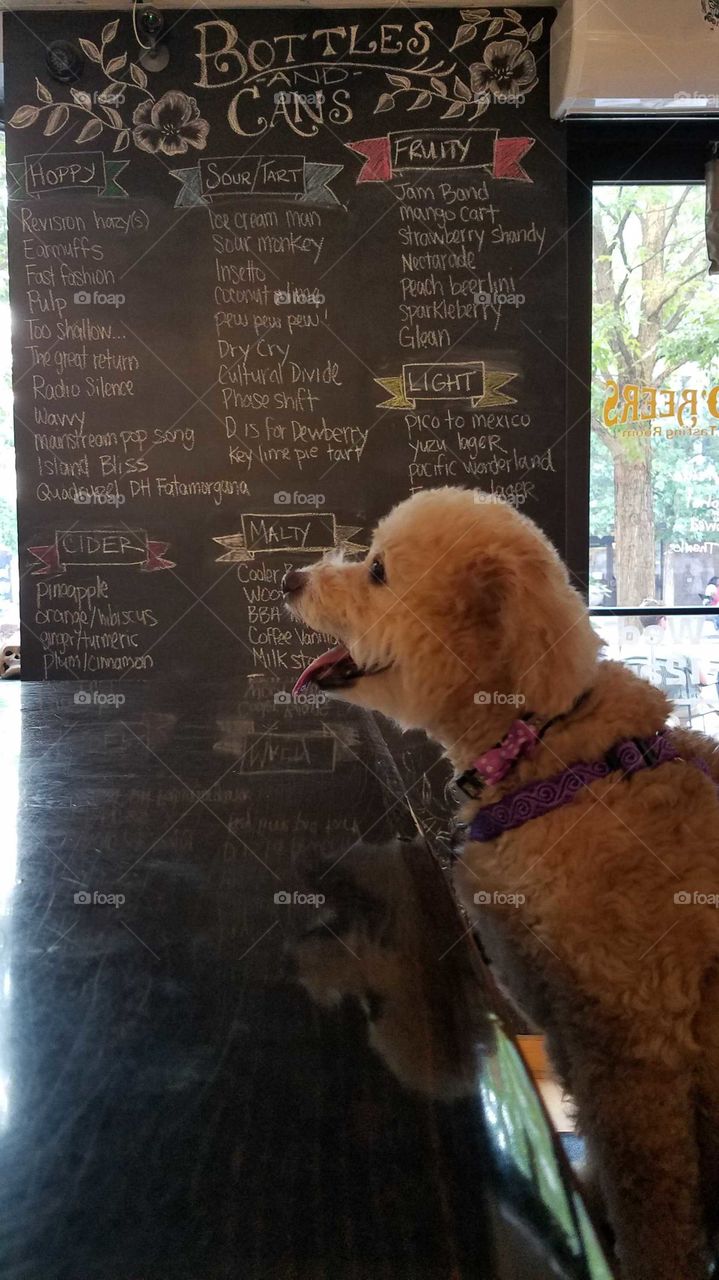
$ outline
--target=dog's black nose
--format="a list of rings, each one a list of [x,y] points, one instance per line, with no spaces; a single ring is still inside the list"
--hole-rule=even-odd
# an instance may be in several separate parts
[[[292,569],[286,573],[282,580],[281,587],[284,594],[292,594],[301,590],[305,583],[306,577],[300,570]]]

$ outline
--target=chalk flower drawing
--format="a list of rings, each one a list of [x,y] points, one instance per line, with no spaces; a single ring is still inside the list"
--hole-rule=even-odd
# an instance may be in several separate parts
[[[463,117],[469,108],[473,113],[466,118],[473,121],[488,109],[493,100],[499,103],[510,103],[532,91],[538,83],[536,60],[529,46],[541,38],[545,26],[542,18],[529,31],[525,28],[521,14],[516,9],[504,8],[502,16],[487,8],[460,10],[462,21],[457,30],[451,52],[471,42],[484,41],[483,59],[463,68],[467,75],[456,73],[457,63],[446,65],[443,61],[427,68],[425,59],[400,74],[387,73],[387,79],[394,91],[380,94],[374,114],[391,111],[402,93],[415,93],[414,101],[405,109],[412,111],[427,107],[437,98],[448,104],[441,119]]]
[[[508,98],[530,91],[537,85],[536,61],[532,52],[525,48],[519,40],[508,39],[498,42],[493,42],[486,47],[483,62],[470,65],[470,84],[473,94],[488,93],[499,99]]]
[[[199,149],[205,148],[210,125],[201,117],[195,98],[176,90],[169,90],[156,102],[144,101],[137,106],[133,114],[133,139],[138,147],[153,154],[161,152],[169,156],[185,154],[190,146]]]
[[[149,89],[147,75],[140,65],[128,62],[127,51],[113,56],[109,48],[117,34],[120,19],[114,19],[102,28],[100,45],[81,37],[79,43],[87,58],[99,66],[107,81],[105,88],[95,94],[72,87],[69,100],[55,100],[48,88],[36,78],[37,104],[27,104],[19,107],[8,122],[11,127],[24,128],[33,125],[45,113],[44,136],[51,136],[79,122],[80,128],[73,140],[77,146],[99,137],[104,131],[115,136],[113,152],[125,151],[132,139],[138,148],[154,154],[178,155],[186,152],[189,146],[204,149],[210,125],[201,118],[195,99],[179,91],[168,90],[158,101]],[[131,123],[127,123],[118,107],[124,104],[129,93],[141,94],[144,100],[135,108]]]

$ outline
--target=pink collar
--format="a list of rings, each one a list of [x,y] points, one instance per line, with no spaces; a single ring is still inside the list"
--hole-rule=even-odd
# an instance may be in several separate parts
[[[455,780],[455,784],[466,794],[472,798],[476,797],[486,785],[495,785],[503,780],[522,757],[531,757],[547,730],[558,722],[567,720],[589,697],[592,690],[588,689],[578,696],[567,712],[560,713],[545,721],[535,714],[527,713],[512,724],[503,738],[490,749],[476,758],[465,772]]]
[[[520,758],[533,754],[539,741],[540,723],[536,716],[526,716],[514,722],[502,740],[493,747],[476,758],[467,772],[473,774],[476,780],[484,785],[495,785],[504,779]],[[465,778],[467,774],[463,774],[461,782]]]
[[[486,784],[493,785],[503,780],[521,757],[532,755],[539,741],[539,723],[535,717],[520,719],[514,722],[503,739],[495,746],[478,757],[473,762],[472,767]]]

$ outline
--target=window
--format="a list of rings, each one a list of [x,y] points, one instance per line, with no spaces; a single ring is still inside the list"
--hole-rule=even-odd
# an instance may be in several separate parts
[[[719,735],[719,276],[710,275],[706,241],[704,163],[709,151],[696,126],[664,121],[647,126],[605,125],[605,137],[595,130],[590,153],[600,160],[581,160],[574,187],[585,220],[583,247],[591,252],[591,341],[589,383],[591,396],[588,509],[588,557],[584,581],[595,626],[605,642],[605,656],[619,659],[665,690],[674,702],[677,721]],[[678,135],[694,128],[689,156]]]
[[[622,184],[593,188],[594,290],[593,327],[592,428],[590,478],[590,604],[632,606],[654,599],[669,605],[695,606],[719,594],[719,519],[719,277],[708,275],[704,212],[705,193],[702,185]]]

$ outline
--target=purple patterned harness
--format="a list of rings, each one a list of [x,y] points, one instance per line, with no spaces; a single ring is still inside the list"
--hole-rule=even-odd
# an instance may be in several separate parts
[[[709,776],[707,763],[698,757],[684,758],[670,742],[668,731],[663,730],[650,739],[637,738],[620,741],[600,760],[592,763],[578,762],[554,775],[530,782],[496,802],[487,806],[475,815],[466,837],[473,842],[486,842],[535,818],[540,817],[570,802],[584,787],[617,771],[628,777],[639,771],[680,759],[697,767]]]

